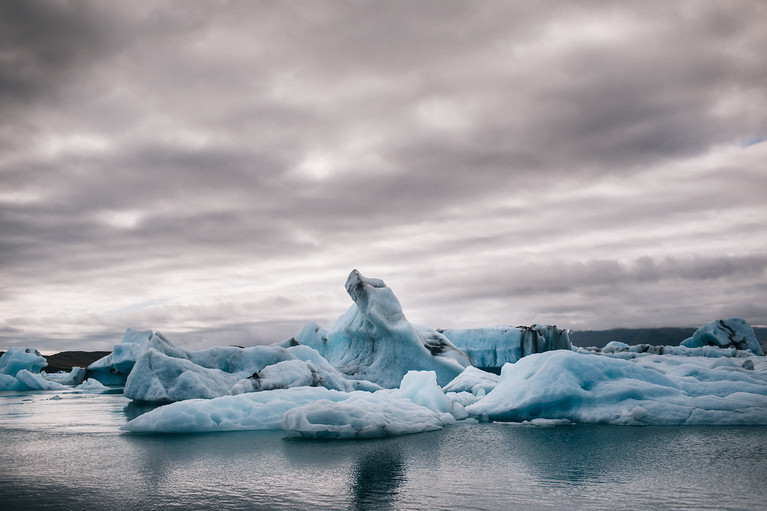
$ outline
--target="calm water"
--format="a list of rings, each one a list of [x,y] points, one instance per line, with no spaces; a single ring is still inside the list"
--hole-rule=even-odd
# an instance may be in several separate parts
[[[146,410],[131,405],[121,394],[99,395],[77,394],[45,392],[25,393],[0,393],[0,506],[3,510],[68,509],[347,509],[476,509],[480,510],[609,509],[767,510],[767,427],[642,427],[586,426],[529,427],[500,424],[456,425],[437,432],[370,441],[311,441],[285,437],[282,432],[255,432],[191,435],[128,435],[117,430],[128,419]]]

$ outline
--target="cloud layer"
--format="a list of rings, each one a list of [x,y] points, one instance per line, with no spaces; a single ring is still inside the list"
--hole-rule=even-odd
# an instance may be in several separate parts
[[[133,2],[122,4],[27,1],[0,4],[0,345],[33,345],[46,349],[107,348],[130,326],[159,329],[191,345],[272,342],[293,334],[309,319],[329,323],[351,304],[342,287],[351,268],[384,279],[396,291],[410,320],[441,328],[498,324],[554,323],[567,328],[691,326],[737,314],[756,325],[767,325],[767,205],[767,85],[767,9],[762,2],[627,2],[619,4],[512,2]]]

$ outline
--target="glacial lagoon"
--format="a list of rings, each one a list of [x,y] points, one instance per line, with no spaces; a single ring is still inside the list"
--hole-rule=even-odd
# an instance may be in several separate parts
[[[92,394],[76,391],[0,392],[0,501],[4,510],[67,509],[105,509],[408,510],[442,509],[491,510],[596,510],[600,509],[645,510],[767,510],[767,426],[624,426],[544,423],[540,425],[498,423],[452,424],[439,431],[370,440],[315,440],[296,438],[283,431],[263,431],[168,435],[126,433],[119,429],[129,420],[152,408],[132,403],[116,389],[112,393]]]

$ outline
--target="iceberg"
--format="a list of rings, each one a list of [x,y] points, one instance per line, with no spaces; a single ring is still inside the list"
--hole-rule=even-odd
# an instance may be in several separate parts
[[[66,385],[78,385],[82,383],[86,380],[87,369],[75,366],[69,372],[47,373],[45,376],[46,379]]]
[[[497,386],[499,379],[498,375],[484,371],[472,366],[465,369],[460,375],[443,387],[444,392],[453,392],[457,393],[464,392],[468,392],[474,395],[484,395],[492,390]]]
[[[15,390],[62,390],[67,388],[66,386],[60,383],[48,380],[39,373],[34,373],[25,369],[21,369],[16,375],[17,383]]]
[[[172,403],[156,408],[129,421],[123,428],[127,431],[141,433],[190,433],[232,431],[281,429],[284,414],[290,409],[320,400],[339,401],[350,398],[354,393],[341,392],[320,387],[297,387],[292,388],[223,396],[212,399],[191,399]]]
[[[79,390],[91,393],[97,393],[109,391],[110,389],[97,380],[90,377],[75,387],[78,391]]]
[[[314,438],[373,438],[433,431],[467,417],[464,407],[450,400],[437,385],[435,371],[410,371],[403,378],[399,389],[378,391],[374,393],[358,393],[346,400],[337,402],[317,401],[286,411],[282,425],[283,429],[303,437]]]
[[[174,433],[186,433],[272,429],[284,429],[298,435],[319,438],[365,438],[395,435],[433,430],[467,417],[465,410],[446,396],[436,383],[436,372],[409,372],[405,376],[399,389],[382,389],[375,392],[354,391],[346,392],[318,387],[298,387],[224,396],[211,399],[195,399],[176,402],[155,409],[128,422],[124,429],[131,432]]]
[[[619,358],[628,359],[639,358],[648,355],[665,355],[687,357],[728,358],[747,357],[754,354],[747,351],[742,351],[735,348],[721,348],[714,346],[704,346],[692,348],[684,346],[675,346],[642,344],[628,345],[624,343],[616,341],[612,341],[602,348],[592,347],[579,347],[576,351],[583,353],[588,353],[597,354]]]
[[[763,356],[764,354],[752,327],[741,318],[735,317],[717,320],[705,324],[694,333],[693,336],[683,341],[680,345],[690,348],[698,348],[708,346],[714,346],[722,348],[734,348],[738,350],[749,350],[756,355]]]
[[[41,369],[47,365],[47,361],[37,350],[29,348],[21,348],[13,347],[8,349],[0,358],[0,374],[2,374],[15,377],[18,372],[22,370],[26,370],[35,373],[39,373]]]
[[[12,347],[0,357],[0,390],[58,390],[67,388],[63,385],[46,379],[38,372],[47,365],[47,361],[37,350],[29,348],[20,348]]]
[[[328,331],[313,323],[306,326],[298,336],[283,342],[282,346],[298,344],[312,347],[335,367],[352,379],[367,380],[386,388],[397,387],[405,374],[412,370],[434,371],[440,385],[445,384],[453,379],[472,363],[469,357],[457,348],[442,334],[431,328],[412,325],[404,316],[401,305],[391,289],[380,279],[366,278],[353,269],[346,282],[345,289],[355,303],[336,322]]]
[[[470,415],[493,420],[518,422],[539,419],[565,419],[573,422],[623,424],[690,425],[738,425],[767,424],[767,374],[750,370],[725,359],[677,357],[667,355],[643,357],[631,360],[567,351],[554,351],[525,357],[516,363],[504,365],[497,387],[483,398],[465,408]]]
[[[363,396],[356,396],[342,402],[318,401],[285,412],[282,428],[306,438],[374,438],[416,433],[437,430],[456,421],[450,414],[438,414],[429,409],[404,399],[392,399],[374,394],[370,394]]]
[[[474,366],[484,369],[499,370],[506,363],[513,363],[527,355],[560,349],[572,350],[572,345],[567,330],[559,329],[555,326],[535,324],[529,327],[523,326],[516,327],[508,326],[501,326],[471,329],[454,329],[440,330],[455,346],[469,356]]]
[[[119,344],[114,345],[112,353],[94,362],[88,366],[87,377],[96,379],[105,385],[124,385],[136,361],[145,350],[153,338],[160,338],[168,342],[160,333],[155,334],[150,330],[142,331],[128,328]]]
[[[285,348],[277,346],[258,346],[246,348],[232,347],[218,347],[197,351],[187,351],[174,347],[164,339],[152,338],[143,354],[139,357],[126,380],[124,391],[125,396],[133,400],[155,402],[169,402],[200,398],[210,399],[224,395],[303,386],[319,386],[340,391],[365,390],[374,390],[380,387],[368,382],[354,382],[347,379],[311,348],[304,346]]]
[[[576,350],[583,353],[587,352],[627,359],[631,359],[649,355],[668,355],[690,357],[705,357],[712,358],[729,357],[746,358],[754,355],[763,356],[764,354],[752,327],[741,318],[728,318],[707,323],[694,332],[693,336],[683,341],[677,346],[646,344],[638,344],[630,345],[617,341],[611,341],[601,348],[593,347],[581,347]]]

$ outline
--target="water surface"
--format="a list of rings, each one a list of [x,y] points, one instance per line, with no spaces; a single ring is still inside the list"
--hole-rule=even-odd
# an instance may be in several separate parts
[[[99,395],[70,392],[0,392],[0,501],[4,510],[65,509],[346,509],[407,510],[411,509],[540,510],[578,509],[751,510],[767,509],[767,427],[636,427],[577,425],[538,427],[503,424],[458,424],[437,432],[367,441],[316,441],[288,437],[282,432],[250,432],[183,435],[136,435],[118,431],[129,418],[146,411],[118,394]]]

